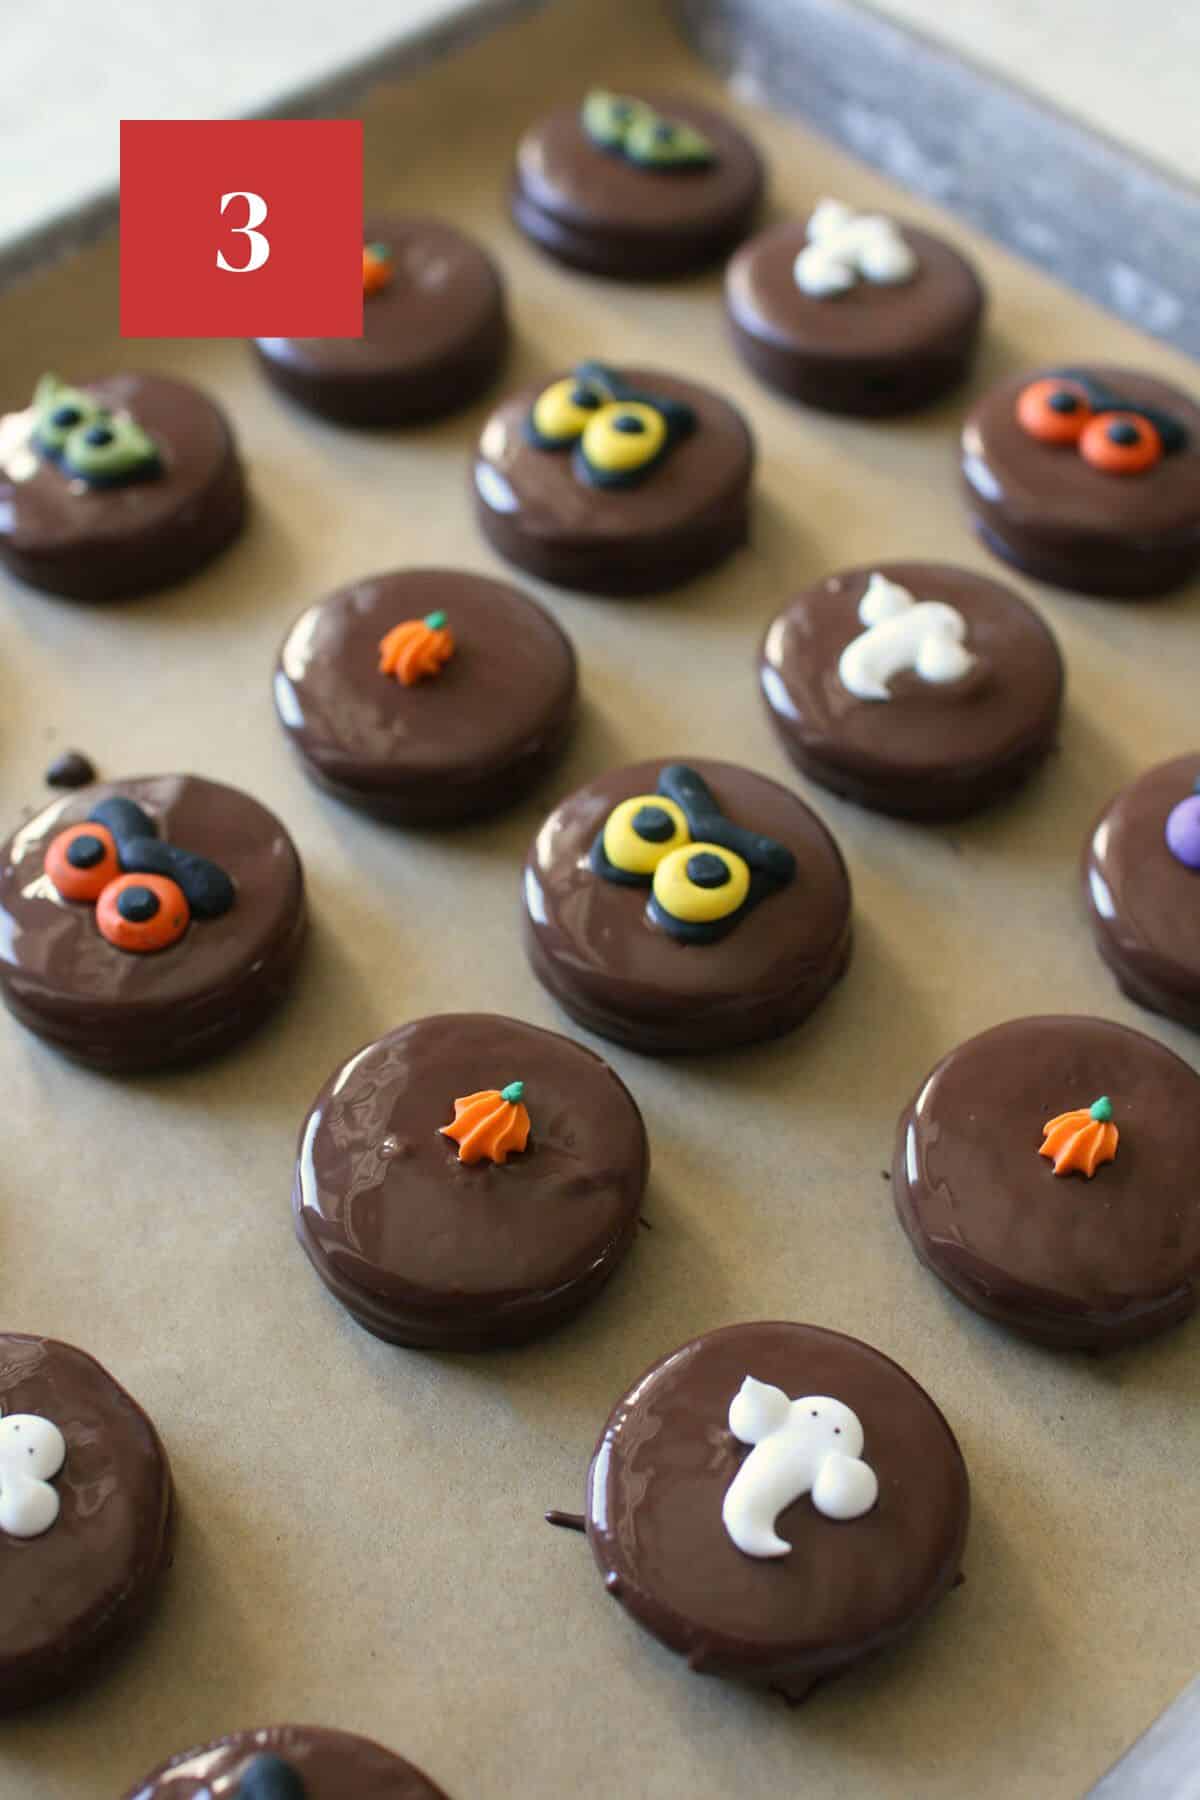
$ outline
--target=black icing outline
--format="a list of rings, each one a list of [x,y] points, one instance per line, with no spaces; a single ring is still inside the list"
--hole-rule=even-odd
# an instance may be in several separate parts
[[[103,824],[111,833],[116,845],[118,861],[123,872],[157,874],[174,880],[185,896],[192,916],[201,919],[216,919],[231,909],[237,896],[233,880],[224,869],[210,859],[180,849],[160,837],[153,819],[135,802],[122,795],[114,795],[96,805],[85,821]]]
[[[637,389],[625,381],[615,370],[597,362],[585,361],[572,370],[570,379],[599,390],[603,397],[602,404],[633,402],[650,407],[663,419],[667,431],[656,454],[634,470],[616,471],[601,470],[589,463],[582,450],[582,430],[567,437],[551,437],[538,430],[532,406],[524,421],[523,431],[526,441],[538,449],[553,453],[572,450],[572,470],[578,479],[596,487],[618,489],[636,486],[661,464],[678,443],[695,429],[697,421],[694,410],[685,403]]]
[[[619,869],[606,856],[603,825],[589,851],[589,865],[595,874],[618,885],[651,887],[646,910],[650,920],[683,943],[710,944],[726,936],[754,906],[796,878],[796,858],[789,849],[764,835],[751,832],[729,820],[720,810],[712,791],[699,773],[685,764],[669,764],[660,771],[656,793],[674,801],[685,815],[693,842],[711,842],[740,856],[750,869],[750,886],[741,907],[716,921],[685,921],[672,915],[661,905],[653,891],[653,875],[641,875]]]

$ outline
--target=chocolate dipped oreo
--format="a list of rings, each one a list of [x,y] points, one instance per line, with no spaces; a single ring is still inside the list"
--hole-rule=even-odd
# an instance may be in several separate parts
[[[408,1346],[473,1350],[525,1341],[557,1326],[595,1296],[633,1243],[650,1159],[641,1114],[626,1087],[600,1057],[565,1038],[512,1019],[482,1014],[445,1014],[408,1023],[359,1052],[331,1077],[310,1110],[301,1132],[293,1195],[297,1236],[323,1283],[361,1325],[383,1339]]]
[[[726,272],[726,310],[735,345],[744,362],[768,386],[808,406],[846,415],[885,416],[914,410],[935,401],[966,378],[977,345],[985,303],[983,288],[971,264],[945,240],[927,231],[880,215],[859,214],[837,200],[825,199],[807,221],[789,221],[763,231],[737,251]]]
[[[0,1333],[0,1674],[0,1714],[11,1714],[72,1688],[141,1623],[153,1603],[170,1558],[172,1483],[166,1454],[153,1425],[129,1394],[91,1356],[56,1340],[15,1333]]]
[[[1133,599],[1157,596],[1185,582],[1200,564],[1200,404],[1150,374],[1091,364],[1011,376],[993,386],[969,414],[961,439],[961,470],[969,520],[986,546],[1002,559],[1040,580],[1091,595]]]
[[[419,825],[448,823],[501,810],[517,801],[556,763],[566,746],[577,708],[576,656],[563,631],[545,609],[510,585],[462,571],[433,569],[384,574],[350,584],[303,614],[290,631],[280,652],[274,690],[279,718],[308,775],[337,797],[389,821]]]
[[[109,1073],[151,1071],[222,1052],[255,1029],[277,1006],[291,986],[305,929],[304,887],[299,857],[283,826],[260,804],[238,790],[195,776],[151,776],[92,787],[50,805],[22,826],[0,850],[0,994],[17,1020],[66,1054]]]
[[[1039,616],[1011,590],[973,572],[948,565],[904,562],[845,571],[801,593],[768,627],[761,653],[759,680],[774,724],[793,762],[812,780],[872,810],[914,819],[948,820],[973,812],[1009,794],[1039,766],[1056,743],[1064,680],[1061,656],[1054,638]]]
[[[1083,876],[1085,899],[1097,948],[1124,992],[1137,1003],[1200,1031],[1200,751],[1155,766],[1114,798],[1097,821],[1084,847]]]
[[[1121,1025],[1090,1017],[1042,1016],[1010,1021],[970,1039],[937,1064],[899,1120],[893,1168],[896,1210],[919,1258],[960,1298],[985,1316],[1048,1347],[1100,1351],[1132,1343],[1167,1329],[1192,1312],[1200,1263],[1200,1075],[1157,1041]]]
[[[934,1402],[897,1364],[859,1340],[801,1323],[758,1322],[730,1326],[697,1338],[651,1367],[616,1405],[597,1445],[587,1477],[586,1533],[608,1593],[693,1670],[763,1685],[799,1702],[815,1684],[900,1639],[958,1580],[969,1515],[968,1477],[957,1442]]]
[[[502,279],[493,261],[473,239],[436,217],[376,215],[365,221],[363,336],[343,339],[260,338],[253,341],[259,363],[274,386],[312,412],[341,423],[358,426],[404,425],[431,420],[461,410],[475,400],[496,377],[507,349],[509,333]]]
[[[594,89],[581,100],[564,104],[528,130],[518,144],[511,188],[512,217],[525,235],[547,254],[575,269],[623,280],[654,280],[693,273],[719,261],[750,227],[762,197],[765,170],[751,141],[720,113],[684,97],[623,94]]]
[[[551,583],[594,593],[628,597],[666,590],[717,565],[746,541],[754,446],[747,424],[731,404],[706,388],[670,375],[585,362],[549,383],[522,389],[501,404],[485,425],[475,463],[473,485],[477,518],[488,541],[506,560]]]
[[[173,1757],[130,1790],[125,1800],[447,1800],[444,1792],[408,1761],[370,1740],[341,1731],[309,1726],[285,1725],[238,1732]]]
[[[563,801],[537,832],[524,871],[524,936],[531,967],[544,986],[578,1023],[603,1036],[648,1053],[728,1049],[790,1030],[809,1014],[843,973],[850,951],[850,884],[842,856],[826,828],[799,798],[768,779],[730,764],[703,760],[688,764],[666,759],[629,766],[597,779]]]
[[[38,382],[32,406],[0,417],[0,561],[18,578],[45,591],[84,601],[104,601],[160,589],[199,570],[239,533],[246,507],[243,476],[230,426],[212,401],[188,383],[153,374],[123,373],[72,387],[49,375]]]

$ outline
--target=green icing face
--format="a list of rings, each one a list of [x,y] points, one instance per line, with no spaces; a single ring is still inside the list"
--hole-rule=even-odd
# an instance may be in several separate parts
[[[695,128],[667,117],[640,100],[602,90],[593,90],[586,96],[582,110],[582,125],[589,138],[600,147],[619,154],[638,167],[650,170],[674,171],[709,167],[717,158],[712,142]]]
[[[161,472],[162,464],[158,448],[146,432],[126,413],[114,413],[81,390],[65,385],[49,374],[39,380],[34,397],[36,416],[33,441],[42,456],[60,465],[66,474],[93,487],[114,486],[150,478]]]

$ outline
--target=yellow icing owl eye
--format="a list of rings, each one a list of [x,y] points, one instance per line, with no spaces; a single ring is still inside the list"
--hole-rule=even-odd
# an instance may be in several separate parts
[[[625,875],[643,879],[652,875],[664,857],[689,843],[690,831],[683,810],[672,800],[656,794],[635,796],[619,804],[608,817],[603,834],[604,854],[613,869]]]
[[[610,398],[610,394],[585,375],[577,373],[554,382],[540,394],[533,406],[530,421],[535,438],[546,447],[565,446],[580,438],[587,426]]]
[[[627,478],[637,474],[662,454],[668,438],[668,422],[656,407],[644,401],[622,400],[605,404],[587,418],[580,442],[580,453],[588,468],[598,478]]]
[[[692,842],[673,849],[658,862],[653,875],[653,896],[659,907],[672,918],[690,924],[708,924],[724,919],[737,912],[746,901],[750,886],[750,868],[741,856],[719,845],[703,842]]]

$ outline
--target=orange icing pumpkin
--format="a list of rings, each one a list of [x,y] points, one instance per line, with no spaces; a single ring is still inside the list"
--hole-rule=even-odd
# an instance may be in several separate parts
[[[445,612],[435,611],[421,619],[403,621],[386,634],[380,643],[380,672],[395,676],[403,685],[410,686],[424,678],[438,675],[455,650],[454,638],[447,626]]]
[[[514,1081],[501,1090],[484,1090],[454,1100],[454,1120],[439,1131],[459,1144],[458,1160],[468,1164],[477,1162],[486,1157],[495,1164],[503,1164],[510,1153],[525,1151],[531,1127],[528,1111],[521,1102],[524,1089],[523,1081]]]
[[[1115,1160],[1119,1139],[1118,1129],[1112,1122],[1112,1106],[1108,1097],[1101,1097],[1089,1108],[1075,1110],[1056,1116],[1043,1126],[1044,1140],[1038,1151],[1040,1155],[1054,1160],[1054,1173],[1057,1177],[1080,1171],[1090,1181],[1100,1164]]]
[[[394,270],[393,257],[386,245],[376,243],[363,246],[363,291],[365,296],[371,296],[381,291],[392,282]]]

